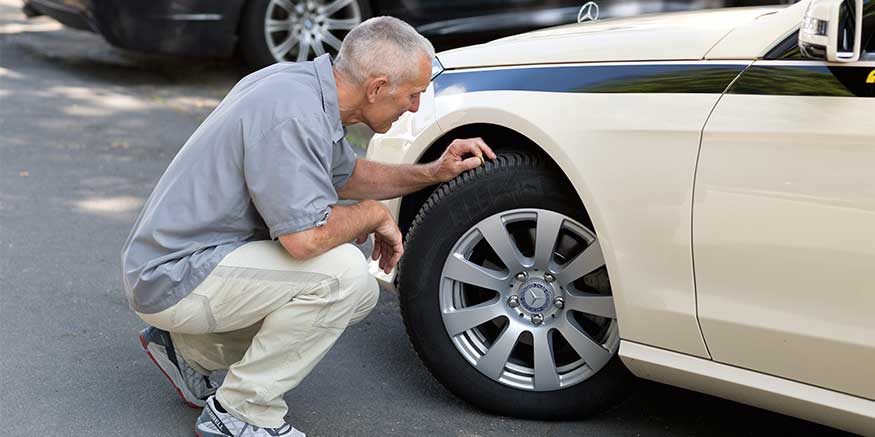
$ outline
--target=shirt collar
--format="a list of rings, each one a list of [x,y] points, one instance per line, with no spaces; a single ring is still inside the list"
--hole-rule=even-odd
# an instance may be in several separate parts
[[[324,111],[332,128],[332,142],[340,141],[345,136],[345,130],[342,125],[340,117],[337,88],[333,72],[331,66],[331,59],[329,54],[324,54],[314,59],[314,64],[317,77],[319,83]]]

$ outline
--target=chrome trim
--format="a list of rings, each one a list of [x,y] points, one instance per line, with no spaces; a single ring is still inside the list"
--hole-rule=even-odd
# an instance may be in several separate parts
[[[433,80],[444,71],[444,67],[443,66],[437,57],[434,57],[432,61],[431,80]]]
[[[489,31],[497,29],[529,26],[538,27],[545,27],[575,22],[579,7],[565,7],[535,11],[511,12],[447,20],[429,23],[415,28],[419,33],[435,35],[447,35],[455,33],[461,33]]]
[[[219,14],[175,14],[167,16],[170,20],[179,21],[220,21],[224,19],[223,15]]]

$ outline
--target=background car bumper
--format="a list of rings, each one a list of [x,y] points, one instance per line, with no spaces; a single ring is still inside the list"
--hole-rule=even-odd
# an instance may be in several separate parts
[[[94,31],[102,35],[110,44],[122,48],[141,51],[194,56],[227,56],[232,54],[236,46],[238,17],[244,0],[229,0],[218,2],[207,0],[190,0],[171,2],[135,2],[117,0],[26,0],[25,7],[49,16],[66,25],[77,29]]]
[[[81,30],[92,31],[96,30],[91,21],[84,5],[78,5],[74,3],[63,3],[59,1],[47,0],[27,0],[23,7],[23,12],[29,17],[40,15],[45,15],[50,17],[69,27]]]

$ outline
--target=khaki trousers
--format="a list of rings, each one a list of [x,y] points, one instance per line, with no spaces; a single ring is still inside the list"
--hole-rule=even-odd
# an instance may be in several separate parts
[[[172,307],[155,314],[137,314],[148,324],[169,331],[176,349],[193,368],[204,373],[227,369],[228,373],[216,396],[222,406],[237,418],[260,427],[280,427],[288,408],[282,396],[298,385],[330,349],[346,327],[365,318],[378,302],[379,285],[368,272],[367,263],[361,251],[352,244],[341,245],[321,255],[305,261],[294,260],[276,241],[256,241],[244,245],[227,255],[213,272],[189,295]]]

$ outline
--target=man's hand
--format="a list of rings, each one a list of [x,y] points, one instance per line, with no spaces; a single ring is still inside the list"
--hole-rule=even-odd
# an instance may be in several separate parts
[[[380,205],[383,209],[384,213],[382,218],[378,225],[373,229],[374,237],[374,244],[372,256],[373,261],[379,260],[379,267],[387,274],[393,269],[400,259],[403,254],[403,240],[399,228],[386,208]],[[356,244],[362,244],[367,241],[369,233],[365,233],[358,236],[355,240]]]
[[[393,269],[400,259],[403,254],[403,242],[401,233],[397,225],[387,210],[385,216],[381,223],[374,230],[374,247],[372,255],[373,260],[379,260],[379,267],[387,274]],[[367,239],[367,235],[357,238],[357,243],[361,244]]]
[[[469,139],[456,139],[450,144],[439,159],[433,163],[435,179],[440,182],[446,182],[454,178],[463,172],[477,167],[481,165],[485,162],[484,157],[492,160],[496,158],[495,154],[489,146],[480,138],[471,138]],[[474,155],[465,159],[466,155]]]

